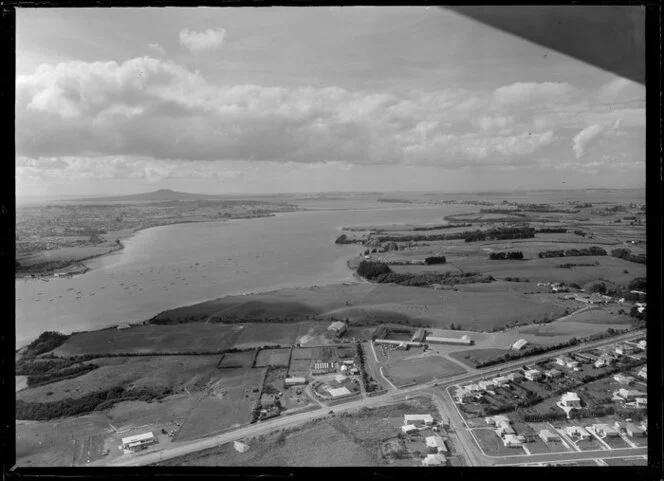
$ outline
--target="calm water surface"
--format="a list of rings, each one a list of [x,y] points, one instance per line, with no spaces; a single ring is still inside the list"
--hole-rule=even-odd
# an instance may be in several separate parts
[[[336,211],[308,211],[280,214],[274,217],[166,226],[144,230],[124,241],[125,249],[87,262],[91,270],[83,275],[66,279],[16,281],[16,321],[17,345],[22,345],[46,330],[72,331],[94,329],[121,322],[149,319],[162,310],[222,296],[299,286],[322,285],[354,280],[346,265],[346,260],[361,251],[357,245],[335,245],[333,241],[343,225],[440,222],[444,215],[472,210],[467,206],[389,206],[373,209]]]

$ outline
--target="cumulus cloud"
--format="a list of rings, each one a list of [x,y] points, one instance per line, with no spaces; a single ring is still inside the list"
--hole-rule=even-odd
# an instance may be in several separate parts
[[[226,30],[222,28],[218,28],[216,29],[208,29],[204,31],[191,31],[187,29],[180,31],[179,35],[179,39],[181,46],[196,54],[209,50],[215,49],[219,47],[223,44],[226,34]]]
[[[575,153],[577,159],[579,159],[583,156],[585,152],[585,148],[592,142],[604,131],[604,127],[598,124],[594,124],[585,128],[578,133],[573,139],[573,149]]]
[[[560,131],[578,132],[573,141],[577,159],[600,132],[635,125],[642,112],[607,113],[593,110],[579,101],[579,92],[567,83],[517,83],[486,92],[457,89],[401,93],[354,91],[337,87],[273,87],[258,85],[215,85],[200,74],[172,61],[145,56],[121,62],[65,62],[55,65],[42,65],[33,74],[16,77],[16,142],[18,154],[34,160],[58,157],[87,159],[69,166],[101,175],[132,175],[154,181],[180,174],[174,163],[195,165],[203,172],[201,161],[212,163],[233,161],[294,162],[302,165],[315,163],[432,165],[456,168],[463,166],[509,166],[532,162],[535,155],[560,144]],[[125,158],[102,170],[93,168],[94,159]],[[205,175],[228,177],[227,171],[212,170]],[[128,158],[151,159],[149,163],[131,163]],[[22,169],[39,169],[26,164]]]

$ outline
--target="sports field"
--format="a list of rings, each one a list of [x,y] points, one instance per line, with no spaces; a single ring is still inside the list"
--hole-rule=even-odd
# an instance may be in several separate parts
[[[408,385],[412,383],[424,383],[436,379],[441,379],[463,373],[465,370],[456,364],[440,356],[423,356],[410,359],[401,359],[389,364],[384,370],[385,375],[397,386]]]

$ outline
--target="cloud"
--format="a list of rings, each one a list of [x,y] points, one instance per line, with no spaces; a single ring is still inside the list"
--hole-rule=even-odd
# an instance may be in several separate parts
[[[396,93],[355,91],[333,86],[287,88],[258,85],[217,85],[200,74],[172,61],[145,56],[121,62],[69,62],[40,66],[33,74],[16,77],[16,153],[34,160],[59,157],[89,159],[79,165],[94,174],[125,175],[121,170],[94,170],[94,158],[152,159],[149,167],[131,168],[133,174],[149,180],[177,174],[173,163],[248,161],[308,164],[338,162],[347,165],[403,164],[449,167],[512,166],[535,162],[538,155],[551,158],[553,150],[572,140],[578,159],[598,133],[639,128],[644,118],[643,109],[600,110],[583,100],[583,93],[566,83],[516,83],[490,91],[450,89]]]
[[[578,133],[573,139],[573,149],[575,153],[577,159],[580,159],[584,155],[585,149],[590,143],[594,140],[604,131],[604,127],[598,124],[594,124],[585,128]]]
[[[149,43],[147,46],[148,49],[157,54],[161,56],[165,56],[166,52],[164,48],[161,44],[157,43]]]
[[[222,28],[215,29],[210,29],[199,32],[186,29],[179,32],[179,39],[181,46],[196,54],[209,50],[215,49],[219,47],[223,44],[226,34],[226,30]]]

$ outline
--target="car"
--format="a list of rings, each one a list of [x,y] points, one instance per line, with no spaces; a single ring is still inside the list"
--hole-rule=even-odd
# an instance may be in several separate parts
[[[335,416],[333,415],[335,414],[333,410],[331,410],[327,413],[331,416]]]

